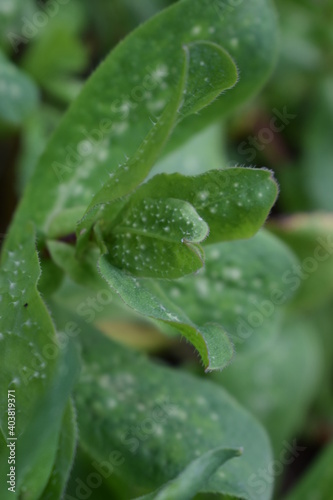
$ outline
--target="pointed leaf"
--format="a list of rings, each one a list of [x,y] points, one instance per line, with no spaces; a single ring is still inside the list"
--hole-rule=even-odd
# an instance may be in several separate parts
[[[220,369],[226,366],[230,361],[233,355],[233,348],[227,334],[223,329],[217,325],[204,325],[199,328],[185,315],[183,311],[165,297],[157,283],[147,282],[142,282],[111,265],[106,256],[102,256],[100,260],[99,265],[102,275],[112,288],[119,294],[126,304],[142,315],[164,322],[175,328],[185,336],[195,347],[199,353],[207,370]]]

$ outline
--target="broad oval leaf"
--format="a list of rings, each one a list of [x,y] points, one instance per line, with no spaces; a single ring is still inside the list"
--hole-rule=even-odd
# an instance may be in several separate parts
[[[155,198],[171,197],[185,200],[191,204],[208,225],[210,230],[209,237],[205,240],[205,244],[223,241],[248,238],[254,235],[264,223],[277,196],[278,188],[271,172],[265,169],[257,169],[236,167],[219,170],[214,170],[195,176],[184,176],[180,174],[163,174],[157,175],[141,186],[137,190],[131,197],[128,203],[133,204],[150,197]]]
[[[137,276],[153,277],[173,279],[197,271],[203,264],[200,248],[196,244],[201,242],[207,237],[209,230],[207,225],[190,204],[182,200],[170,198],[154,199],[147,198],[131,206],[122,215],[119,222],[112,228],[112,232],[103,240],[109,251],[107,258],[112,265],[123,269]]]
[[[258,493],[255,485],[251,484],[251,476],[267,464],[271,457],[270,447],[263,428],[225,392],[212,383],[201,380],[191,375],[160,366],[133,352],[79,323],[82,330],[84,368],[75,395],[81,444],[97,463],[107,460],[112,450],[118,450],[119,466],[114,469],[114,473],[126,480],[131,477],[128,487],[134,483],[138,490],[137,495],[143,494],[159,487],[167,481],[176,477],[190,462],[217,447],[232,448],[243,447],[243,456],[225,463],[221,471],[214,474],[202,490],[209,492],[217,492],[251,500],[269,500],[271,496],[271,484],[264,492]],[[132,497],[134,493],[128,492],[128,498]]]

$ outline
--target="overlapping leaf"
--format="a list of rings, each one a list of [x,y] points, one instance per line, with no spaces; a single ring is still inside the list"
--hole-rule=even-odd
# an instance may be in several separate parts
[[[241,454],[241,450],[218,448],[204,454],[188,465],[184,471],[179,474],[179,476],[168,483],[159,490],[153,493],[146,495],[137,500],[170,500],[177,497],[177,500],[190,500],[205,487],[211,477],[226,461],[238,456]]]
[[[117,291],[126,304],[141,314],[170,325],[182,333],[198,350],[206,367],[210,369],[223,368],[232,357],[231,341],[241,350],[261,349],[266,344],[271,342],[272,337],[276,334],[280,324],[280,306],[288,303],[293,294],[281,278],[297,261],[291,252],[275,238],[267,233],[261,232],[251,240],[210,245],[205,248],[206,258],[205,267],[195,276],[186,277],[175,282],[142,280],[129,275],[112,265],[107,255],[100,259],[100,269],[102,274],[113,289]]]
[[[35,236],[32,226],[24,226],[23,239],[21,233],[16,239],[16,251],[4,252],[0,277],[1,293],[1,328],[0,341],[2,345],[0,356],[1,371],[0,376],[1,387],[15,390],[16,400],[16,422],[15,435],[17,439],[17,460],[16,493],[25,492],[25,498],[31,499],[41,493],[48,479],[55,457],[61,420],[77,370],[77,357],[72,350],[61,350],[56,338],[53,324],[37,290],[40,269],[35,244]],[[1,427],[5,433],[7,429],[7,391],[1,393]],[[7,449],[3,448],[0,453],[0,459],[2,466],[7,460]],[[1,482],[1,496],[5,499],[8,492],[6,484]],[[21,253],[24,247],[24,255]]]
[[[276,238],[265,231],[261,231],[254,237],[246,241],[239,241],[208,245],[205,249],[206,259],[204,268],[195,276],[185,277],[173,283],[165,281],[159,283],[167,299],[183,311],[198,325],[213,321],[223,325],[238,351],[262,348],[277,332],[280,324],[281,306],[287,305],[293,296],[293,292],[282,277],[297,264],[297,260],[290,250]]]
[[[174,279],[197,270],[202,266],[202,255],[198,251],[193,254],[194,246],[188,244],[197,242],[210,243],[216,241],[230,240],[250,237],[261,227],[276,197],[277,187],[269,171],[240,168],[234,168],[209,172],[195,177],[186,177],[179,174],[156,176],[147,183],[142,185],[127,201],[118,205],[118,212],[114,205],[107,207],[100,214],[99,229],[102,234],[103,244],[108,252],[108,261],[114,266],[137,276]],[[210,233],[207,241],[203,241],[208,234],[208,230],[205,220],[209,225]],[[196,210],[201,217],[195,216]]]
[[[145,198],[144,200],[129,207],[119,223],[114,226],[111,234],[106,237],[105,244],[110,250],[108,260],[115,266],[138,276],[174,279],[196,271],[203,266],[202,252],[198,244],[207,237],[209,230],[208,226],[191,205],[185,201],[172,198],[165,198],[157,199]]]
[[[254,235],[264,223],[277,195],[277,186],[270,172],[265,170],[238,167],[212,171],[193,177],[187,177],[180,174],[163,174],[155,176],[147,183],[142,185],[132,196],[129,201],[130,207],[148,198],[166,198],[170,197],[185,200],[192,205],[209,226],[210,233],[205,243],[209,243],[248,238]],[[117,217],[121,217],[121,212]]]
[[[235,83],[236,73],[232,56],[245,77],[229,103],[223,95],[217,107],[196,120],[199,127],[221,114],[222,107],[229,110],[254,92],[262,82],[271,67],[275,41],[275,20],[271,7],[263,0],[250,0],[241,10],[231,9],[219,18],[208,0],[183,0],[142,26],[117,47],[91,78],[55,133],[41,158],[16,214],[4,247],[1,278],[2,298],[6,313],[1,326],[6,330],[0,340],[5,343],[7,357],[3,360],[2,387],[16,386],[20,401],[18,429],[25,431],[22,449],[26,452],[34,437],[37,444],[33,451],[33,470],[28,471],[27,455],[23,457],[21,470],[28,474],[19,483],[22,493],[37,497],[45,486],[53,465],[62,415],[71,385],[64,375],[55,359],[50,359],[44,364],[45,349],[56,342],[52,323],[36,288],[39,275],[38,259],[31,229],[27,229],[26,222],[32,220],[35,224],[43,246],[44,237],[52,223],[65,210],[83,206],[82,215],[91,198],[118,168],[125,156],[132,157],[137,151],[140,159],[140,145],[145,138],[156,140],[156,150],[149,153],[151,158],[141,158],[142,163],[147,162],[149,171],[174,126],[177,111],[183,111],[183,116],[205,105]],[[27,84],[23,103],[22,96],[14,102],[20,105],[8,107],[7,100],[4,105],[5,120],[17,125],[28,110],[25,106],[35,102],[34,90]],[[54,426],[47,428],[42,420],[29,421],[35,413],[36,400],[44,394],[56,375],[60,378],[48,397],[44,398],[46,421],[50,420],[49,410],[56,408]],[[223,343],[219,359],[213,360],[215,354],[209,353],[205,342],[201,338],[202,350],[206,350],[206,361],[215,366],[222,366],[230,357],[230,342]],[[142,182],[148,171],[131,170],[132,189]],[[187,70],[194,78],[187,80],[184,72],[184,48],[194,54]],[[164,108],[172,117],[165,127],[156,117]],[[217,342],[215,327],[207,327],[205,333],[210,342]],[[161,31],[167,35],[164,44],[154,44],[153,40],[160,40]],[[74,216],[66,226],[62,229],[74,228]],[[37,435],[35,426],[40,422],[40,439]],[[193,338],[200,337],[197,330],[192,328]],[[211,60],[217,68],[212,72],[209,64]],[[49,443],[45,449],[41,449],[43,439]],[[152,126],[151,117],[158,122],[158,126]],[[240,22],[244,16],[254,21]],[[182,93],[187,87],[191,92],[187,95]],[[193,101],[193,90],[199,91]],[[196,77],[200,79],[200,85],[195,85]],[[242,34],[235,40],[236,31]],[[22,380],[27,383],[23,390]],[[252,56],[257,49],[257,57]]]
[[[178,306],[169,301],[157,283],[150,282],[146,283],[142,283],[134,277],[115,267],[109,262],[107,256],[102,256],[99,263],[100,270],[109,285],[119,294],[126,304],[142,315],[168,324],[176,329],[184,335],[194,346],[198,351],[207,370],[220,369],[224,368],[230,361],[233,355],[233,346],[225,330],[220,326],[211,324],[207,324],[197,327]]]
[[[110,173],[110,178],[96,194],[89,205],[84,218],[80,223],[77,230],[79,242],[79,250],[81,250],[94,221],[99,216],[99,209],[101,205],[117,202],[122,197],[128,194],[144,181],[154,164],[157,160],[177,122],[180,118],[200,109],[208,104],[221,93],[221,91],[234,85],[237,79],[236,67],[230,57],[222,48],[215,44],[206,42],[196,42],[184,47],[184,50],[179,62],[179,76],[174,89],[174,94],[157,121],[147,135],[134,155],[126,162],[118,166],[115,172]],[[209,70],[211,63],[220,69],[214,73],[213,80],[208,83],[204,76],[210,74]]]
[[[177,476],[190,462],[217,447],[232,448],[244,447],[243,456],[225,463],[221,470],[213,475],[206,485],[202,485],[203,491],[222,493],[251,500],[268,500],[271,496],[271,485],[263,492],[257,492],[249,478],[270,460],[270,448],[265,434],[257,423],[224,391],[212,384],[184,373],[176,373],[172,370],[149,362],[146,358],[115,343],[81,323],[82,332],[84,367],[75,395],[81,444],[97,464],[108,459],[111,450],[117,450],[118,456],[117,464],[112,473],[125,480],[126,488],[135,488],[127,493],[128,498],[149,492]]]
[[[243,77],[228,101],[228,93],[222,96],[215,105],[193,121],[200,127],[243,101],[259,87],[271,69],[276,42],[276,24],[271,5],[263,0],[250,0],[236,8],[228,8],[213,4],[207,0],[183,0],[143,25],[118,46],[91,78],[55,133],[38,165],[31,187],[27,190],[16,220],[22,222],[28,218],[33,218],[39,230],[46,230],[53,217],[64,209],[89,203],[92,196],[108,178],[108,172],[114,172],[124,160],[124,152],[129,158],[133,155],[151,128],[150,116],[158,115],[174,94],[175,83],[181,74],[183,46],[201,40],[217,43],[232,55]],[[160,32],[165,33],[165,44],[156,44],[153,40],[160,40]],[[189,132],[192,128],[192,118],[186,127]],[[206,81],[208,91],[210,82]]]

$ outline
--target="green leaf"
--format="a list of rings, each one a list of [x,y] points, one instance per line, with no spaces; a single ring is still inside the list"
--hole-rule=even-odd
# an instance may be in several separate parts
[[[285,442],[301,434],[309,408],[319,388],[323,371],[322,364],[322,349],[317,331],[310,325],[308,320],[297,316],[286,318],[281,324],[279,334],[267,345],[259,351],[238,355],[230,367],[222,373],[215,373],[210,376],[221,384],[246,408],[261,422],[269,434],[275,454],[278,457]]]
[[[10,33],[9,28],[15,19],[18,14],[21,1],[19,0],[2,0],[0,8],[0,44],[1,48],[5,47],[10,39]]]
[[[306,473],[304,477],[300,481],[292,491],[286,498],[286,500],[311,500],[315,498],[322,500],[330,500],[332,495],[333,485],[333,477],[332,473],[333,463],[333,444],[329,443],[316,461]]]
[[[145,357],[111,341],[86,325],[79,323],[83,348],[84,367],[75,395],[81,444],[99,466],[106,462],[113,466],[109,476],[121,477],[129,489],[127,498],[146,493],[174,478],[192,461],[217,447],[232,448],[244,447],[243,456],[226,463],[221,471],[215,473],[202,490],[209,492],[218,492],[252,500],[267,500],[271,498],[271,486],[259,494],[249,480],[250,476],[266,465],[271,459],[270,445],[261,426],[223,390],[211,383],[148,361]],[[61,312],[61,322],[66,321]]]
[[[332,92],[333,78],[332,76],[321,83],[315,93],[315,98],[313,102],[306,126],[304,137],[302,165],[303,182],[308,196],[312,203],[312,208],[328,211],[333,211],[332,193],[330,188],[333,183],[333,174],[332,163],[333,149],[331,137],[331,133],[333,126],[333,99]]]
[[[153,493],[146,495],[137,500],[171,500],[177,498],[177,500],[190,500],[199,492],[204,488],[211,477],[225,462],[233,458],[241,455],[242,450],[236,449],[217,448],[206,453],[192,462],[180,473],[178,477],[172,480],[159,490]]]
[[[102,256],[99,262],[99,267],[103,276],[110,286],[118,293],[128,306],[144,316],[163,322],[173,327],[181,333],[192,343],[199,353],[207,370],[221,369],[229,363],[233,355],[233,347],[227,334],[223,328],[217,325],[211,324],[206,324],[199,328],[188,318],[181,309],[173,303],[169,301],[157,283],[149,282],[141,282],[132,276],[121,270],[111,265],[106,256]]]
[[[282,279],[290,288],[295,294],[294,305],[305,310],[313,309],[324,304],[328,304],[331,300],[333,289],[333,268],[332,264],[333,244],[333,218],[331,213],[314,213],[312,214],[300,214],[293,216],[282,218],[270,223],[270,229],[278,236],[287,243],[299,258],[300,264],[291,267]]]
[[[88,62],[87,51],[79,37],[79,32],[82,28],[82,6],[76,1],[72,1],[65,5],[59,5],[55,15],[50,15],[46,26],[41,27],[26,48],[21,61],[22,68],[51,96],[66,101],[71,101],[78,93],[81,88],[82,84],[77,75],[82,74]]]
[[[270,343],[280,327],[281,306],[289,304],[293,294],[288,284],[283,281],[282,275],[298,263],[294,255],[283,243],[266,231],[262,230],[257,235],[250,239],[209,245],[205,246],[205,267],[194,276],[188,276],[174,282],[162,281],[159,285],[163,290],[166,298],[180,310],[185,312],[192,321],[199,326],[211,322],[222,324],[238,351],[258,350]]]
[[[38,99],[38,94],[37,89],[31,79],[13,64],[7,60],[4,54],[0,50],[0,125],[8,127],[19,127],[37,105]]]
[[[66,343],[62,348],[56,374],[46,394],[41,396],[33,415],[18,443],[17,464],[17,487],[26,500],[33,500],[41,494],[52,472],[54,462],[57,458],[57,450],[62,420],[74,383],[78,377],[79,363],[77,350],[72,343],[68,345],[69,339],[63,338]]]
[[[277,186],[270,171],[248,168],[229,168],[222,170],[215,170],[193,177],[187,177],[177,173],[169,175],[163,174],[155,176],[148,182],[140,187],[131,197],[129,203],[133,204],[148,198],[157,198],[170,197],[185,200],[191,204],[208,225],[210,230],[209,237],[205,240],[205,244],[229,240],[249,238],[257,232],[265,221],[269,212],[277,197]]]
[[[256,350],[267,344],[278,331],[282,305],[288,304],[293,294],[289,287],[281,280],[281,276],[297,263],[292,253],[273,236],[265,232],[261,232],[251,240],[210,245],[206,247],[206,266],[196,275],[183,278],[174,282],[137,279],[112,265],[108,255],[101,257],[99,267],[102,275],[113,289],[117,292],[127,305],[142,315],[170,325],[184,335],[197,349],[207,370],[220,369],[226,366],[233,356],[232,341],[239,350]]]
[[[4,251],[2,258],[2,267],[0,275],[0,295],[3,308],[0,341],[3,347],[0,352],[0,362],[1,366],[0,381],[1,387],[15,390],[16,402],[16,426],[15,430],[17,453],[17,474],[16,478],[17,494],[21,491],[25,491],[26,499],[35,498],[41,493],[48,479],[55,457],[61,420],[77,370],[77,357],[76,352],[63,346],[62,351],[55,335],[54,327],[47,310],[36,288],[40,273],[40,269],[35,244],[35,236],[32,226],[28,225],[12,238],[15,250]],[[2,391],[0,402],[1,411],[0,420],[2,429],[7,429],[7,391]],[[2,465],[7,461],[7,449],[0,451],[0,461]],[[4,490],[0,490],[2,498],[7,499],[7,486],[3,484]]]
[[[208,170],[219,169],[226,165],[227,161],[224,154],[222,140],[222,129],[221,124],[213,124],[196,134],[185,143],[174,151],[162,158],[158,161],[149,175],[149,177],[161,173],[180,173],[184,175],[198,175]]]
[[[35,246],[35,237],[32,225],[22,227],[22,231],[13,238],[14,250],[5,250],[2,255],[2,266],[0,276],[2,314],[1,315],[1,334],[0,339],[2,346],[0,351],[1,377],[1,387],[16,388],[18,408],[20,415],[17,420],[17,432],[21,435],[25,426],[25,418],[29,417],[40,396],[45,390],[55,372],[59,348],[57,344],[54,327],[47,310],[37,290],[36,286],[40,276],[40,270],[38,258]],[[1,424],[3,428],[6,420],[5,410],[6,406],[5,402],[6,394],[2,392],[0,401],[1,415]],[[53,351],[56,355],[51,360]]]
[[[176,85],[172,100],[168,103],[160,117],[149,132],[135,154],[124,164],[119,165],[116,171],[110,174],[110,178],[96,194],[88,207],[85,216],[78,226],[77,232],[79,240],[79,251],[84,246],[82,242],[86,241],[94,219],[99,215],[99,205],[108,204],[115,202],[135,189],[139,184],[143,182],[156,162],[180,115],[185,115],[195,111],[205,106],[224,89],[235,84],[237,77],[236,67],[230,57],[224,52],[222,48],[214,44],[206,42],[197,42],[183,47],[184,51],[180,68],[180,77]],[[211,64],[217,64],[221,69],[217,71],[212,82],[208,85],[204,77]],[[198,58],[201,62],[194,73],[193,67]],[[195,93],[192,87],[196,87]]]
[[[268,171],[260,170],[235,168],[208,172],[195,177],[185,177],[179,174],[168,175],[164,174],[156,176],[137,190],[118,212],[114,205],[104,207],[98,227],[103,241],[102,245],[108,252],[107,258],[111,265],[124,270],[136,276],[175,279],[195,271],[202,267],[203,254],[198,246],[193,244],[204,240],[208,233],[208,228],[202,218],[209,222],[210,232],[208,242],[245,238],[253,235],[263,223],[277,194],[277,188]],[[180,201],[181,197],[187,201]]]
[[[112,227],[112,232],[106,236],[104,242],[109,250],[107,257],[108,261],[114,266],[123,269],[137,276],[152,277],[174,279],[196,271],[203,266],[202,252],[197,243],[201,242],[207,237],[209,230],[207,225],[190,204],[179,199],[168,198],[154,199],[148,197],[130,205],[119,216],[120,222]]]
[[[130,158],[138,149],[140,144],[151,128],[150,116],[161,112],[166,103],[173,100],[175,85],[181,73],[183,48],[200,39],[224,47],[234,58],[242,77],[237,86],[237,91],[229,91],[205,112],[191,120],[200,128],[249,97],[263,82],[271,68],[276,42],[276,24],[271,5],[265,0],[249,0],[238,8],[228,9],[221,15],[208,0],[183,0],[155,17],[140,27],[118,46],[92,76],[56,131],[39,163],[33,179],[16,216],[16,224],[22,224],[28,217],[33,219],[39,231],[46,231],[52,218],[65,209],[90,203],[92,196],[108,178],[108,173],[117,171],[118,164],[124,162],[124,153]],[[153,43],[161,38],[161,33],[165,34],[165,44]],[[203,82],[208,90],[210,82]],[[57,179],[57,172],[65,174]],[[229,61],[226,53],[223,61]],[[233,96],[228,100],[228,92]],[[186,137],[192,132],[189,128]]]
[[[237,69],[234,62],[229,53],[219,45],[209,41],[197,40],[185,45],[190,54],[186,86],[184,89],[184,97],[178,112],[181,115],[178,120],[179,122],[188,116],[197,113],[202,110],[217,98],[222,91],[232,88],[237,82],[238,76]],[[214,71],[210,70],[214,67]]]
[[[60,116],[59,110],[42,105],[33,112],[24,123],[21,132],[22,136],[21,139],[19,155],[17,162],[17,175],[16,188],[21,197],[23,192],[35,169],[39,159],[46,145],[50,135],[53,130],[58,123]]]
[[[57,452],[51,475],[50,476],[48,483],[42,494],[41,498],[44,500],[57,500],[63,497],[63,495],[73,462],[76,446],[77,437],[76,418],[74,407],[72,403],[68,403],[63,419],[61,431],[59,439]]]
[[[91,289],[96,289],[100,290],[104,284],[103,280],[99,275],[97,269],[98,258],[100,257],[100,253],[96,247],[91,245],[85,253],[82,259],[78,260],[75,254],[75,247],[62,242],[51,240],[47,242],[47,247],[55,264],[61,269],[63,269],[70,278],[76,283],[87,286]]]
[[[108,499],[129,500],[123,494],[123,489],[117,485],[114,489],[110,484],[110,479],[108,480],[103,473],[98,472],[98,479],[96,483],[96,488],[90,488],[86,482],[88,478],[90,484],[90,478],[95,479],[96,469],[92,467],[92,458],[84,452],[78,442],[78,447],[75,455],[75,459],[65,493],[62,500],[77,500],[82,496],[89,495],[94,500],[104,500]]]

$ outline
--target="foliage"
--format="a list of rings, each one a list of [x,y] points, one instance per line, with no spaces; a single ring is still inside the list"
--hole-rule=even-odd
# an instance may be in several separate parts
[[[280,475],[298,453],[295,438],[314,440],[322,422],[332,423],[331,365],[333,350],[331,335],[332,268],[330,169],[332,110],[331,76],[325,69],[332,55],[327,48],[333,36],[327,26],[319,36],[320,21],[309,2],[280,2],[281,29],[271,0],[230,1],[206,0],[100,2],[50,0],[44,4],[4,0],[0,6],[0,135],[10,144],[21,144],[15,158],[17,182],[15,188],[21,197],[2,247],[0,276],[1,328],[0,470],[8,470],[8,390],[15,394],[15,492],[2,480],[0,498],[55,500],[79,498],[233,499],[266,500],[285,497]],[[314,495],[320,500],[329,500],[332,455],[330,444],[308,474],[288,495],[291,500]],[[267,219],[271,212],[285,213],[323,209],[327,214],[301,214]],[[275,77],[258,96],[276,64]],[[323,4],[328,18],[333,15],[329,2]],[[257,137],[245,136],[257,127]],[[278,181],[282,187],[277,207]],[[303,109],[309,94],[312,102]],[[310,73],[315,66],[318,78]]]

